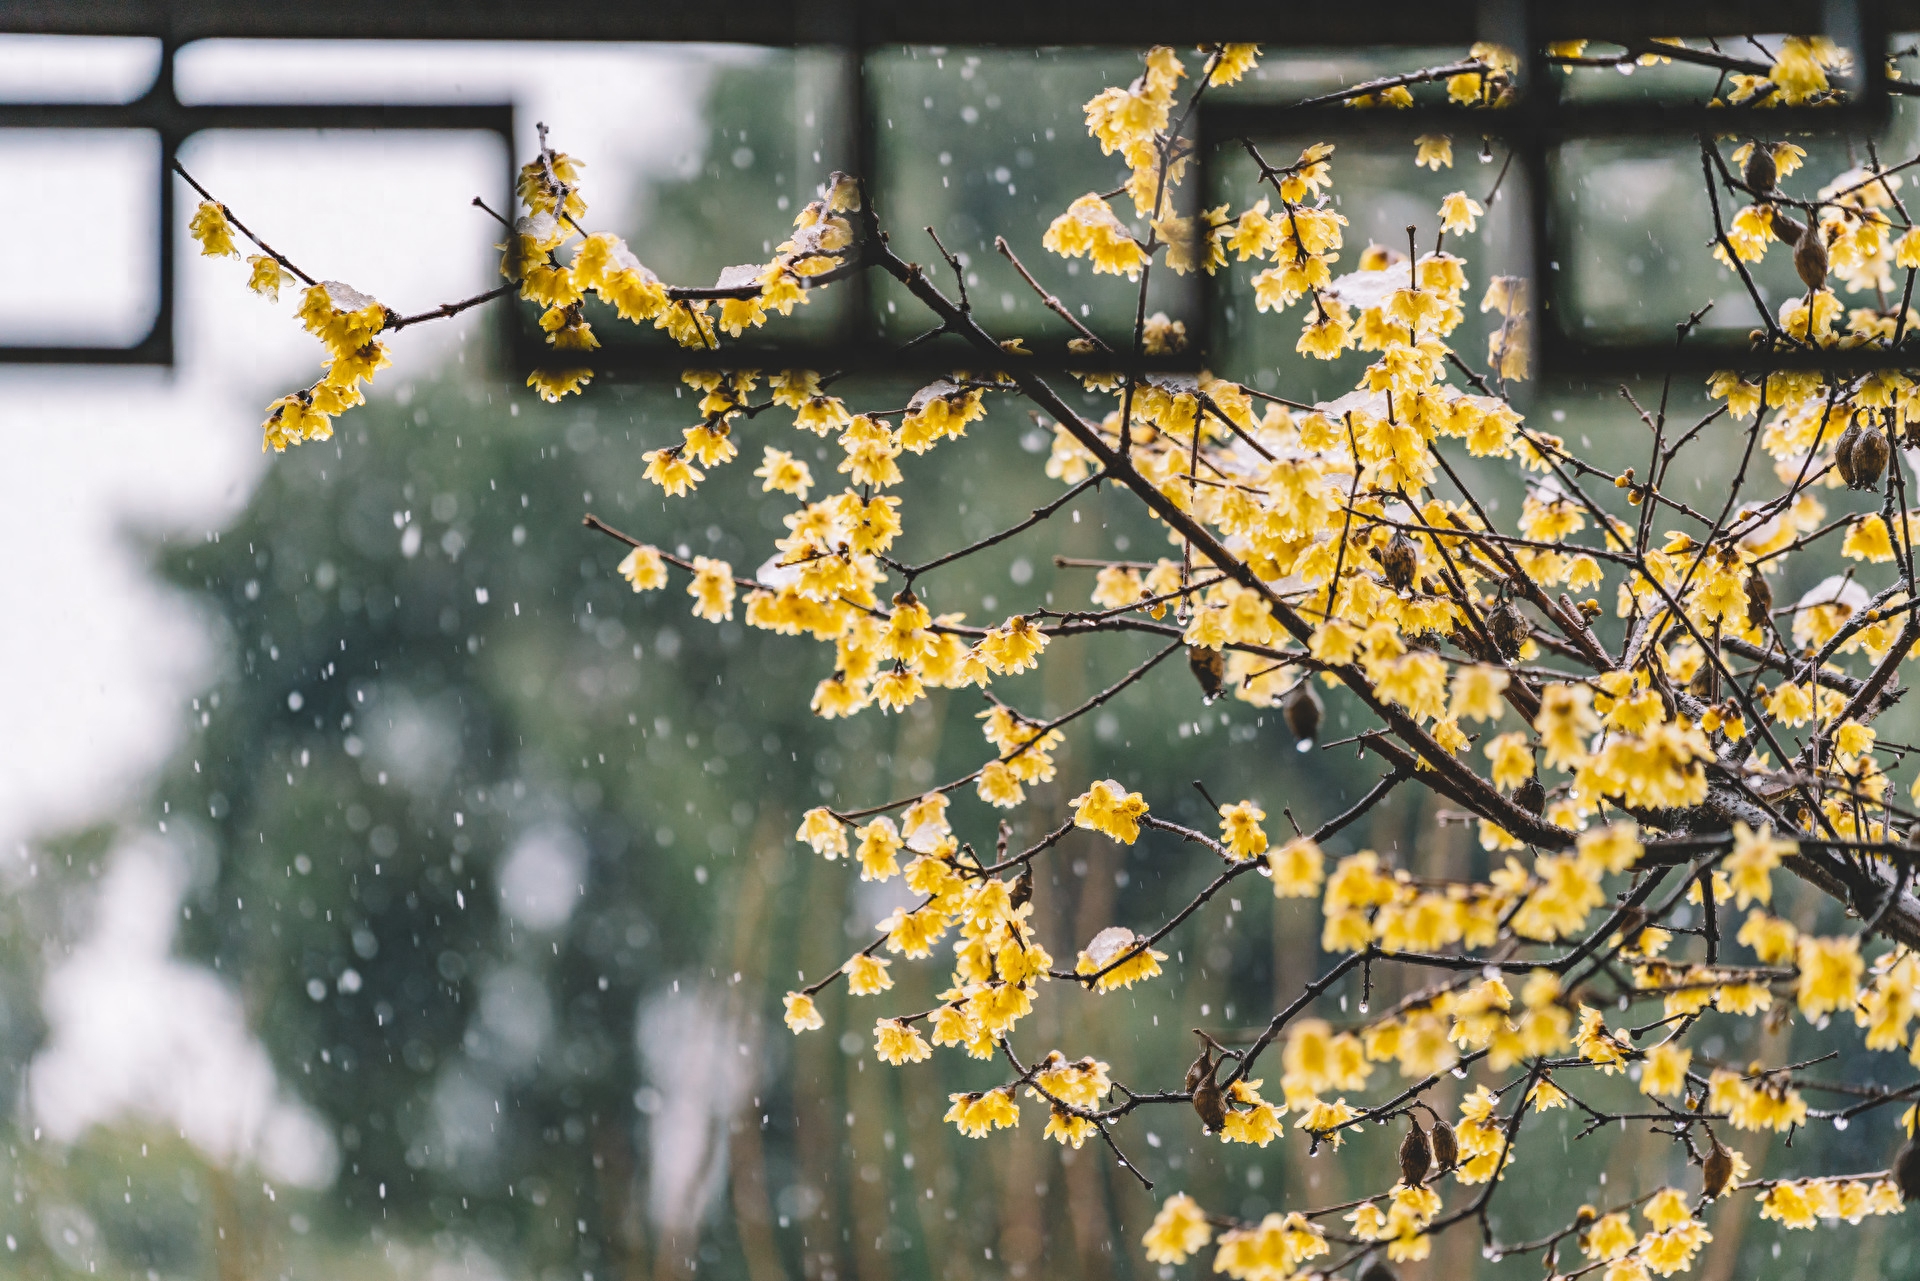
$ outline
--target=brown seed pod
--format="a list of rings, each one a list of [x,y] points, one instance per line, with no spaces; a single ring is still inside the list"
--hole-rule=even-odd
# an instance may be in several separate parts
[[[1210,1050],[1204,1048],[1187,1071],[1183,1088],[1190,1093],[1196,1090],[1202,1080],[1209,1074],[1213,1067]]]
[[[1031,863],[1023,865],[1009,892],[1010,907],[1016,910],[1030,902],[1033,895],[1034,881]]]
[[[1537,816],[1543,813],[1545,802],[1545,790],[1538,777],[1529,777],[1514,791],[1512,798],[1515,804]]]
[[[1379,560],[1388,583],[1397,591],[1404,592],[1411,588],[1418,565],[1418,557],[1414,544],[1403,531],[1397,531],[1381,551]]]
[[[1403,1180],[1409,1188],[1419,1187],[1423,1182],[1432,1164],[1432,1152],[1428,1137],[1415,1118],[1409,1115],[1410,1130],[1400,1146],[1398,1157]]]
[[[1777,183],[1777,166],[1770,146],[1755,141],[1743,166],[1742,180],[1752,193],[1757,196],[1770,192]]]
[[[1828,251],[1823,239],[1817,221],[1810,220],[1795,245],[1794,252],[1794,263],[1797,273],[1810,290],[1817,291],[1824,287],[1828,272]]]
[[[1688,686],[1689,692],[1701,700],[1710,703],[1718,700],[1718,667],[1714,662],[1703,659]]]
[[[1805,226],[1793,218],[1780,206],[1772,206],[1772,228],[1775,237],[1783,243],[1791,245],[1796,245],[1805,233]]]
[[[1202,689],[1204,700],[1209,704],[1220,696],[1224,687],[1224,656],[1220,650],[1207,647],[1189,645],[1187,653],[1190,670]]]
[[[1759,569],[1755,568],[1749,571],[1745,583],[1748,600],[1747,620],[1750,626],[1765,632],[1770,622],[1773,599],[1772,589]]]
[[[1835,466],[1844,481],[1851,485],[1852,479],[1852,456],[1854,448],[1862,433],[1857,423],[1850,421],[1833,446],[1833,458]]]
[[[1452,1169],[1458,1164],[1458,1143],[1454,1130],[1444,1118],[1437,1118],[1429,1134],[1435,1170],[1442,1173]]]
[[[1732,1156],[1728,1149],[1715,1140],[1712,1148],[1705,1158],[1703,1164],[1703,1195],[1709,1199],[1717,1198],[1725,1189],[1731,1177],[1733,1168]]]
[[[1393,1270],[1380,1260],[1376,1258],[1370,1262],[1366,1268],[1359,1276],[1358,1281],[1398,1281],[1398,1277]]]
[[[1875,490],[1890,458],[1891,449],[1884,435],[1875,429],[1869,428],[1861,432],[1851,451],[1851,476],[1847,477],[1850,489]]]
[[[1209,1133],[1217,1133],[1224,1127],[1226,1112],[1223,1092],[1214,1077],[1211,1069],[1193,1090],[1192,1105]]]
[[[1518,659],[1522,646],[1531,632],[1525,617],[1512,601],[1503,601],[1488,614],[1488,624],[1491,635],[1502,656],[1508,660]]]
[[[1283,701],[1282,710],[1286,723],[1296,740],[1296,750],[1305,752],[1314,744],[1323,717],[1324,707],[1321,698],[1308,680],[1302,679],[1293,686]]]
[[[1899,1189],[1903,1203],[1920,1198],[1920,1144],[1910,1138],[1902,1146],[1896,1155],[1892,1167],[1895,1181]]]

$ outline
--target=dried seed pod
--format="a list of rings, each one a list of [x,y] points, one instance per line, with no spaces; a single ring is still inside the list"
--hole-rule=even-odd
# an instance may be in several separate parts
[[[1009,892],[1009,902],[1012,909],[1016,910],[1030,902],[1033,895],[1034,881],[1031,863],[1023,865]]]
[[[1314,744],[1323,717],[1324,707],[1321,698],[1308,680],[1302,679],[1293,686],[1283,701],[1282,710],[1286,723],[1296,740],[1296,750],[1305,752]]]
[[[1193,1090],[1192,1105],[1209,1133],[1217,1133],[1223,1128],[1226,1118],[1226,1110],[1223,1091],[1215,1079],[1214,1072],[1212,1067]]]
[[[1224,657],[1221,651],[1213,648],[1189,645],[1187,654],[1190,670],[1202,689],[1205,702],[1210,704],[1220,696],[1224,687]]]
[[[1709,659],[1703,659],[1688,686],[1689,692],[1701,700],[1710,703],[1718,700],[1718,666]]]
[[[1843,481],[1852,484],[1853,451],[1862,433],[1857,423],[1850,421],[1833,446],[1833,459]]]
[[[1719,1143],[1716,1139],[1711,1150],[1703,1161],[1703,1195],[1709,1199],[1717,1198],[1725,1189],[1731,1177],[1733,1168],[1732,1156],[1728,1149]]]
[[[1826,282],[1829,264],[1827,248],[1821,236],[1818,221],[1810,220],[1795,245],[1794,252],[1794,265],[1801,279],[1812,292],[1823,288]]]
[[[1903,1203],[1920,1198],[1920,1144],[1910,1138],[1900,1147],[1892,1166],[1895,1181],[1900,1191]]]
[[[1770,192],[1777,183],[1777,167],[1771,147],[1755,141],[1742,169],[1742,180],[1752,193],[1758,196]]]
[[[1545,802],[1545,790],[1540,780],[1536,777],[1529,777],[1514,791],[1512,798],[1515,804],[1537,816],[1543,813]]]
[[[1772,220],[1772,227],[1775,237],[1783,243],[1795,246],[1805,234],[1805,226],[1792,217],[1780,206],[1771,206]]]
[[[1748,600],[1747,620],[1750,626],[1765,632],[1770,621],[1773,604],[1772,590],[1759,568],[1749,570],[1745,583]]]
[[[1432,1152],[1428,1137],[1415,1118],[1409,1115],[1410,1130],[1400,1146],[1398,1157],[1403,1180],[1410,1189],[1422,1184],[1431,1166]]]
[[[1851,451],[1850,458],[1852,475],[1846,478],[1851,489],[1875,490],[1890,458],[1891,449],[1885,437],[1878,430],[1870,428],[1861,432]]]
[[[1210,1049],[1203,1048],[1200,1054],[1187,1071],[1183,1088],[1190,1093],[1196,1090],[1202,1080],[1209,1074],[1213,1067]]]
[[[1376,1258],[1370,1262],[1366,1268],[1360,1275],[1358,1281],[1398,1281],[1397,1274],[1383,1262]]]
[[[1418,557],[1414,544],[1403,531],[1397,531],[1380,553],[1379,560],[1388,583],[1397,591],[1403,592],[1411,589],[1418,564]]]
[[[1454,1130],[1444,1118],[1437,1118],[1429,1133],[1435,1171],[1442,1173],[1452,1169],[1458,1164],[1458,1143]]]
[[[1488,614],[1488,624],[1491,635],[1502,656],[1509,660],[1517,659],[1524,643],[1531,631],[1524,616],[1512,601],[1503,601]]]

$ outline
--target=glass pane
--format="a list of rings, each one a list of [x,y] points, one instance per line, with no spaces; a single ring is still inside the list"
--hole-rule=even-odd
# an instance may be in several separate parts
[[[157,209],[160,149],[157,136],[145,130],[9,130],[0,130],[0,163],[10,175],[11,195],[22,211],[36,210],[42,218],[69,218],[70,251],[52,255],[37,236],[16,236],[0,241],[0,342],[32,346],[130,346],[148,335],[158,308]]]
[[[160,65],[161,41],[146,37],[89,37],[0,34],[0,102],[130,102],[144,94],[153,83]]]

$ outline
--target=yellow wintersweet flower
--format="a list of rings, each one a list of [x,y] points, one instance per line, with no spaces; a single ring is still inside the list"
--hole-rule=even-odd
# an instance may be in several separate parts
[[[1237,1281],[1268,1281],[1293,1275],[1301,1261],[1328,1253],[1331,1248],[1325,1239],[1324,1230],[1297,1211],[1283,1216],[1278,1213],[1268,1213],[1258,1225],[1230,1230],[1221,1235],[1213,1269]]]
[[[1524,733],[1514,731],[1499,735],[1488,742],[1483,751],[1492,764],[1491,776],[1495,784],[1503,790],[1511,790],[1534,776],[1534,756]]]
[[[820,854],[830,861],[847,855],[848,843],[844,826],[826,807],[816,807],[806,812],[794,838],[808,843],[816,854]]]
[[[1578,856],[1582,861],[1607,873],[1618,874],[1631,868],[1645,852],[1639,839],[1637,825],[1629,820],[1614,823],[1605,828],[1584,833],[1577,841]]]
[[[280,287],[293,279],[274,258],[265,254],[257,254],[247,259],[251,269],[248,285],[249,289],[274,301],[278,300]]]
[[[1875,563],[1885,563],[1894,559],[1895,553],[1888,528],[1881,517],[1876,513],[1850,524],[1840,552],[1844,557]]]
[[[1131,987],[1134,983],[1157,976],[1161,971],[1159,962],[1166,959],[1166,954],[1141,945],[1145,941],[1124,926],[1111,926],[1098,932],[1076,959],[1075,973],[1083,975],[1100,974],[1093,980],[1095,992],[1104,993],[1117,987]],[[1136,948],[1140,949],[1116,966],[1115,961]]]
[[[1605,1026],[1604,1015],[1598,1010],[1583,1004],[1579,1008],[1580,1022],[1575,1041],[1581,1055],[1590,1062],[1600,1066],[1609,1076],[1626,1066],[1622,1040],[1609,1033]]]
[[[806,1030],[816,1030],[824,1025],[824,1020],[818,1011],[811,996],[801,992],[787,992],[784,997],[784,1022],[796,1034]]]
[[[188,226],[191,237],[200,245],[202,256],[241,256],[233,238],[233,229],[222,206],[212,201],[203,201],[197,208]]]
[[[1170,1197],[1164,1202],[1143,1238],[1147,1260],[1154,1263],[1179,1265],[1212,1240],[1212,1230],[1201,1207],[1188,1194],[1180,1193]]]
[[[1787,1228],[1812,1228],[1818,1225],[1818,1218],[1802,1186],[1789,1180],[1775,1184],[1759,1195],[1761,1218],[1777,1221]]]
[[[1583,685],[1557,683],[1546,686],[1542,692],[1541,709],[1534,723],[1545,752],[1545,763],[1551,768],[1577,768],[1589,759],[1585,739],[1602,727],[1592,708],[1592,690]]]
[[[843,968],[848,977],[850,993],[854,995],[873,995],[890,989],[894,983],[888,971],[890,964],[887,960],[860,953],[849,959]]]
[[[811,710],[825,720],[853,715],[867,705],[868,696],[864,680],[847,680],[841,675],[822,679],[816,687],[810,703]]]
[[[655,590],[664,587],[667,581],[666,568],[658,549],[649,545],[633,547],[617,566],[617,572],[631,583],[634,591]]]
[[[1448,715],[1455,719],[1465,717],[1480,722],[1498,719],[1504,708],[1503,696],[1509,682],[1509,674],[1494,667],[1478,664],[1469,664],[1457,668],[1452,679]]]
[[[1236,83],[1257,65],[1260,51],[1258,44],[1246,43],[1229,43],[1218,46],[1207,83],[1213,86],[1224,86]]]
[[[1812,719],[1814,712],[1813,700],[1804,686],[1784,682],[1777,687],[1769,698],[1766,707],[1769,716],[1788,726],[1797,728]]]
[[[915,1028],[901,1019],[878,1019],[875,1026],[876,1055],[882,1060],[896,1066],[909,1062],[920,1062],[932,1057],[932,1048]]]
[[[752,475],[763,480],[762,492],[781,492],[789,494],[804,502],[813,484],[809,466],[804,460],[796,459],[793,454],[765,445],[762,464]]]
[[[1615,1212],[1601,1217],[1588,1228],[1581,1245],[1583,1254],[1591,1260],[1618,1259],[1632,1249],[1638,1240],[1625,1213]]]
[[[1796,854],[1798,849],[1795,841],[1773,837],[1770,825],[1764,825],[1757,833],[1742,822],[1734,823],[1734,849],[1722,865],[1736,895],[1738,908],[1746,909],[1752,902],[1771,903],[1770,873],[1779,866],[1782,858]]]
[[[1317,894],[1324,878],[1324,853],[1310,837],[1299,835],[1266,855],[1276,898],[1312,897]]]
[[[1455,234],[1470,234],[1476,230],[1477,220],[1486,210],[1463,191],[1456,191],[1444,197],[1439,213],[1443,230]]]
[[[1266,813],[1254,802],[1247,800],[1233,805],[1220,807],[1222,841],[1236,858],[1244,860],[1256,858],[1268,850],[1268,837],[1261,825]]]
[[[1093,1121],[1068,1112],[1056,1105],[1050,1109],[1049,1119],[1043,1131],[1043,1138],[1055,1139],[1064,1145],[1069,1145],[1077,1151],[1086,1140],[1098,1133],[1098,1127]]]
[[[1076,826],[1101,832],[1124,844],[1131,845],[1139,836],[1139,818],[1147,812],[1149,807],[1140,793],[1127,791],[1115,780],[1097,780],[1086,791],[1073,799]]]
[[[877,880],[884,881],[899,873],[897,854],[903,844],[897,829],[891,819],[880,816],[866,826],[855,829],[854,836],[860,841],[857,853],[862,868],[861,877],[863,881]]]
[[[1668,1096],[1680,1093],[1685,1088],[1687,1071],[1692,1053],[1669,1042],[1654,1046],[1647,1054],[1639,1085],[1640,1092],[1650,1096]]]
[[[874,681],[870,691],[872,700],[888,712],[899,712],[925,695],[925,686],[919,675],[911,670],[901,667],[896,667],[881,675]]]
[[[710,622],[718,622],[732,619],[736,589],[730,564],[724,561],[696,555],[693,562],[693,578],[687,589],[687,594],[695,599],[694,615]]]
[[[1800,971],[1795,992],[1802,1012],[1812,1018],[1832,1010],[1852,1008],[1863,966],[1859,951],[1860,938],[1856,936],[1826,938],[1802,935],[1798,941],[1796,959]]]
[[[1001,627],[990,630],[979,646],[989,667],[997,674],[1018,674],[1036,666],[1038,658],[1049,642],[1049,637],[1027,618],[1017,615],[1008,619]]]
[[[1423,135],[1416,138],[1416,166],[1431,168],[1436,174],[1441,167],[1451,168],[1453,163],[1451,140],[1447,135]]]
[[[659,485],[669,497],[679,497],[689,492],[705,478],[704,473],[686,462],[679,446],[647,451],[643,456],[646,463],[643,478]]]

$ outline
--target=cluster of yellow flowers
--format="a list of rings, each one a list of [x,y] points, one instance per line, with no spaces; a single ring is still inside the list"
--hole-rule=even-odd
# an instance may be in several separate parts
[[[1302,307],[1297,352],[1328,362],[1363,355],[1352,392],[1307,406],[1214,375],[1072,372],[1093,412],[1078,412],[1035,372],[1019,339],[996,340],[887,246],[858,182],[835,173],[767,263],[734,266],[704,290],[665,286],[617,237],[584,231],[578,160],[546,148],[520,174],[518,219],[501,270],[535,304],[560,363],[528,380],[548,400],[579,390],[591,375],[589,296],[704,353],[682,380],[700,394],[700,421],[644,456],[646,480],[679,498],[740,456],[735,434],[776,408],[802,436],[839,446],[832,485],[794,452],[766,443],[753,478],[795,501],[770,559],[747,578],[719,559],[675,557],[636,539],[618,571],[640,592],[685,574],[693,613],[832,645],[811,706],[824,719],[909,709],[938,689],[979,688],[988,758],[964,777],[868,810],[809,809],[795,835],[816,853],[912,893],[836,971],[784,997],[786,1023],[796,1034],[825,1026],[816,997],[843,976],[852,997],[890,992],[894,959],[951,962],[935,1008],[874,1021],[876,1058],[903,1067],[946,1047],[1009,1065],[1011,1080],[951,1096],[947,1118],[968,1138],[1019,1125],[1022,1095],[1048,1109],[1045,1137],[1077,1149],[1147,1100],[1116,1088],[1107,1063],[1054,1050],[1022,1067],[1011,1037],[1050,981],[1106,995],[1161,976],[1166,935],[1233,880],[1261,875],[1278,898],[1319,899],[1322,949],[1337,959],[1308,997],[1379,963],[1440,970],[1451,978],[1338,1028],[1299,1003],[1243,1050],[1207,1041],[1183,1088],[1150,1100],[1191,1102],[1207,1135],[1264,1148],[1292,1126],[1317,1148],[1366,1121],[1409,1120],[1398,1183],[1346,1207],[1351,1239],[1400,1262],[1429,1256],[1452,1187],[1477,1187],[1480,1207],[1511,1167],[1527,1113],[1579,1105],[1575,1081],[1623,1076],[1683,1136],[1706,1133],[1705,1198],[1744,1184],[1748,1163],[1711,1129],[1783,1134],[1815,1117],[1794,1069],[1716,1062],[1687,1043],[1701,1017],[1855,1019],[1868,1050],[1920,1052],[1920,927],[1900,893],[1913,815],[1897,809],[1874,719],[1891,701],[1898,664],[1920,650],[1902,444],[1920,445],[1920,381],[1891,368],[1854,375],[1768,365],[1776,351],[1894,347],[1920,315],[1888,304],[1896,270],[1920,271],[1920,240],[1877,158],[1800,200],[1778,186],[1808,161],[1792,143],[1703,141],[1703,165],[1748,201],[1715,236],[1715,257],[1737,273],[1787,242],[1808,292],[1761,316],[1754,367],[1714,375],[1711,412],[1679,444],[1722,422],[1770,460],[1784,493],[1703,514],[1664,490],[1665,395],[1650,474],[1608,473],[1528,424],[1504,393],[1531,365],[1528,282],[1494,276],[1477,295],[1489,332],[1484,375],[1449,345],[1474,296],[1460,245],[1494,204],[1455,190],[1434,211],[1432,249],[1367,244],[1342,273],[1347,220],[1333,204],[1334,147],[1318,142],[1280,166],[1258,155],[1259,199],[1178,216],[1170,195],[1192,156],[1180,130],[1201,90],[1241,81],[1258,63],[1250,44],[1148,54],[1140,77],[1085,104],[1088,134],[1127,171],[1120,189],[1078,197],[1046,227],[1043,248],[1137,283],[1135,345],[1154,355],[1182,349],[1184,328],[1144,307],[1150,273],[1245,269],[1258,313]],[[1257,798],[1217,806],[1218,832],[1189,830],[1152,811],[1153,783],[1089,780],[1059,831],[989,864],[955,833],[946,813],[959,788],[1008,811],[1056,776],[1065,726],[1184,649],[1203,693],[1276,709],[1305,745],[1316,735],[1324,690],[1346,689],[1381,726],[1361,738],[1392,770],[1349,816],[1275,842]],[[1029,398],[1052,420],[1046,474],[1070,487],[1057,508],[1100,480],[1126,488],[1164,525],[1173,555],[1096,564],[1091,613],[1019,612],[986,627],[937,609],[918,569],[900,563],[902,459],[957,442],[1005,394]],[[849,271],[885,268],[988,366],[928,382],[901,411],[859,413],[816,371],[728,369],[713,351]],[[1209,887],[1156,929],[1107,925],[1060,968],[1032,926],[1036,862],[1074,827],[1129,846],[1158,829],[1219,859]],[[1480,843],[1502,861],[1483,879],[1424,876],[1370,849],[1330,859],[1322,842],[1406,779],[1420,780],[1477,818]],[[1217,1221],[1183,1193],[1165,1200],[1144,1240],[1148,1260],[1172,1265],[1217,1242],[1216,1273],[1281,1281],[1330,1251],[1321,1210]],[[273,407],[268,444],[317,437],[387,357],[376,337],[399,318],[341,285],[311,286],[299,314],[328,350],[327,377]],[[1547,49],[1566,69],[1701,60],[1727,74],[1725,106],[1832,102],[1845,55],[1828,41],[1789,37],[1756,68],[1670,40],[1595,59],[1581,40]],[[1577,1244],[1606,1281],[1685,1272],[1712,1237],[1678,1188],[1665,1188],[1610,1212],[1582,1210]],[[1156,635],[1167,647],[1080,708],[1048,721],[1021,713],[988,687],[1041,666],[1057,639],[1120,628]],[[1896,1211],[1920,1181],[1920,1148],[1904,1174],[1758,1183],[1763,1215],[1789,1226]],[[1434,79],[1463,112],[1516,102],[1518,55],[1481,43],[1460,64],[1363,84],[1334,98],[1360,108],[1407,106]],[[1850,900],[1869,930],[1828,936],[1776,913],[1773,873],[1784,869]],[[1455,474],[1443,450],[1509,462],[1528,486],[1508,534]],[[1851,569],[1776,611],[1772,584],[1792,553],[1836,533]],[[1435,1081],[1481,1067],[1526,1075],[1466,1092],[1451,1123],[1417,1097]],[[1612,1027],[1590,982],[1603,971],[1665,1016],[1644,1028]],[[1817,490],[1875,490],[1887,478],[1881,509],[1831,521]],[[208,254],[238,254],[224,210],[205,204],[193,228]],[[1416,1084],[1392,1105],[1353,1103],[1385,1063]],[[1414,163],[1436,173],[1454,164],[1449,134],[1418,137]],[[1750,963],[1720,956],[1723,924],[1737,908]],[[1283,1065],[1275,1099],[1251,1069],[1276,1040]],[[1630,512],[1610,515],[1582,484],[1608,479]],[[1611,576],[1618,652],[1595,634]],[[281,259],[254,260],[256,288],[278,288]],[[1857,579],[1879,564],[1900,576],[1876,591]],[[1828,277],[1877,304],[1845,309]],[[1903,942],[1869,955],[1873,929]]]
[[[362,385],[391,362],[386,346],[374,337],[398,319],[378,301],[338,281],[310,283],[301,298],[297,314],[307,331],[319,338],[328,353],[327,370],[310,388],[285,395],[271,403],[263,427],[263,448],[282,452],[291,444],[332,438],[332,419],[365,401]],[[234,228],[223,205],[208,199],[200,204],[188,227],[204,256],[242,258],[233,237]],[[266,251],[246,258],[251,268],[249,287],[257,293],[276,301],[281,287],[293,278],[276,255]]]

